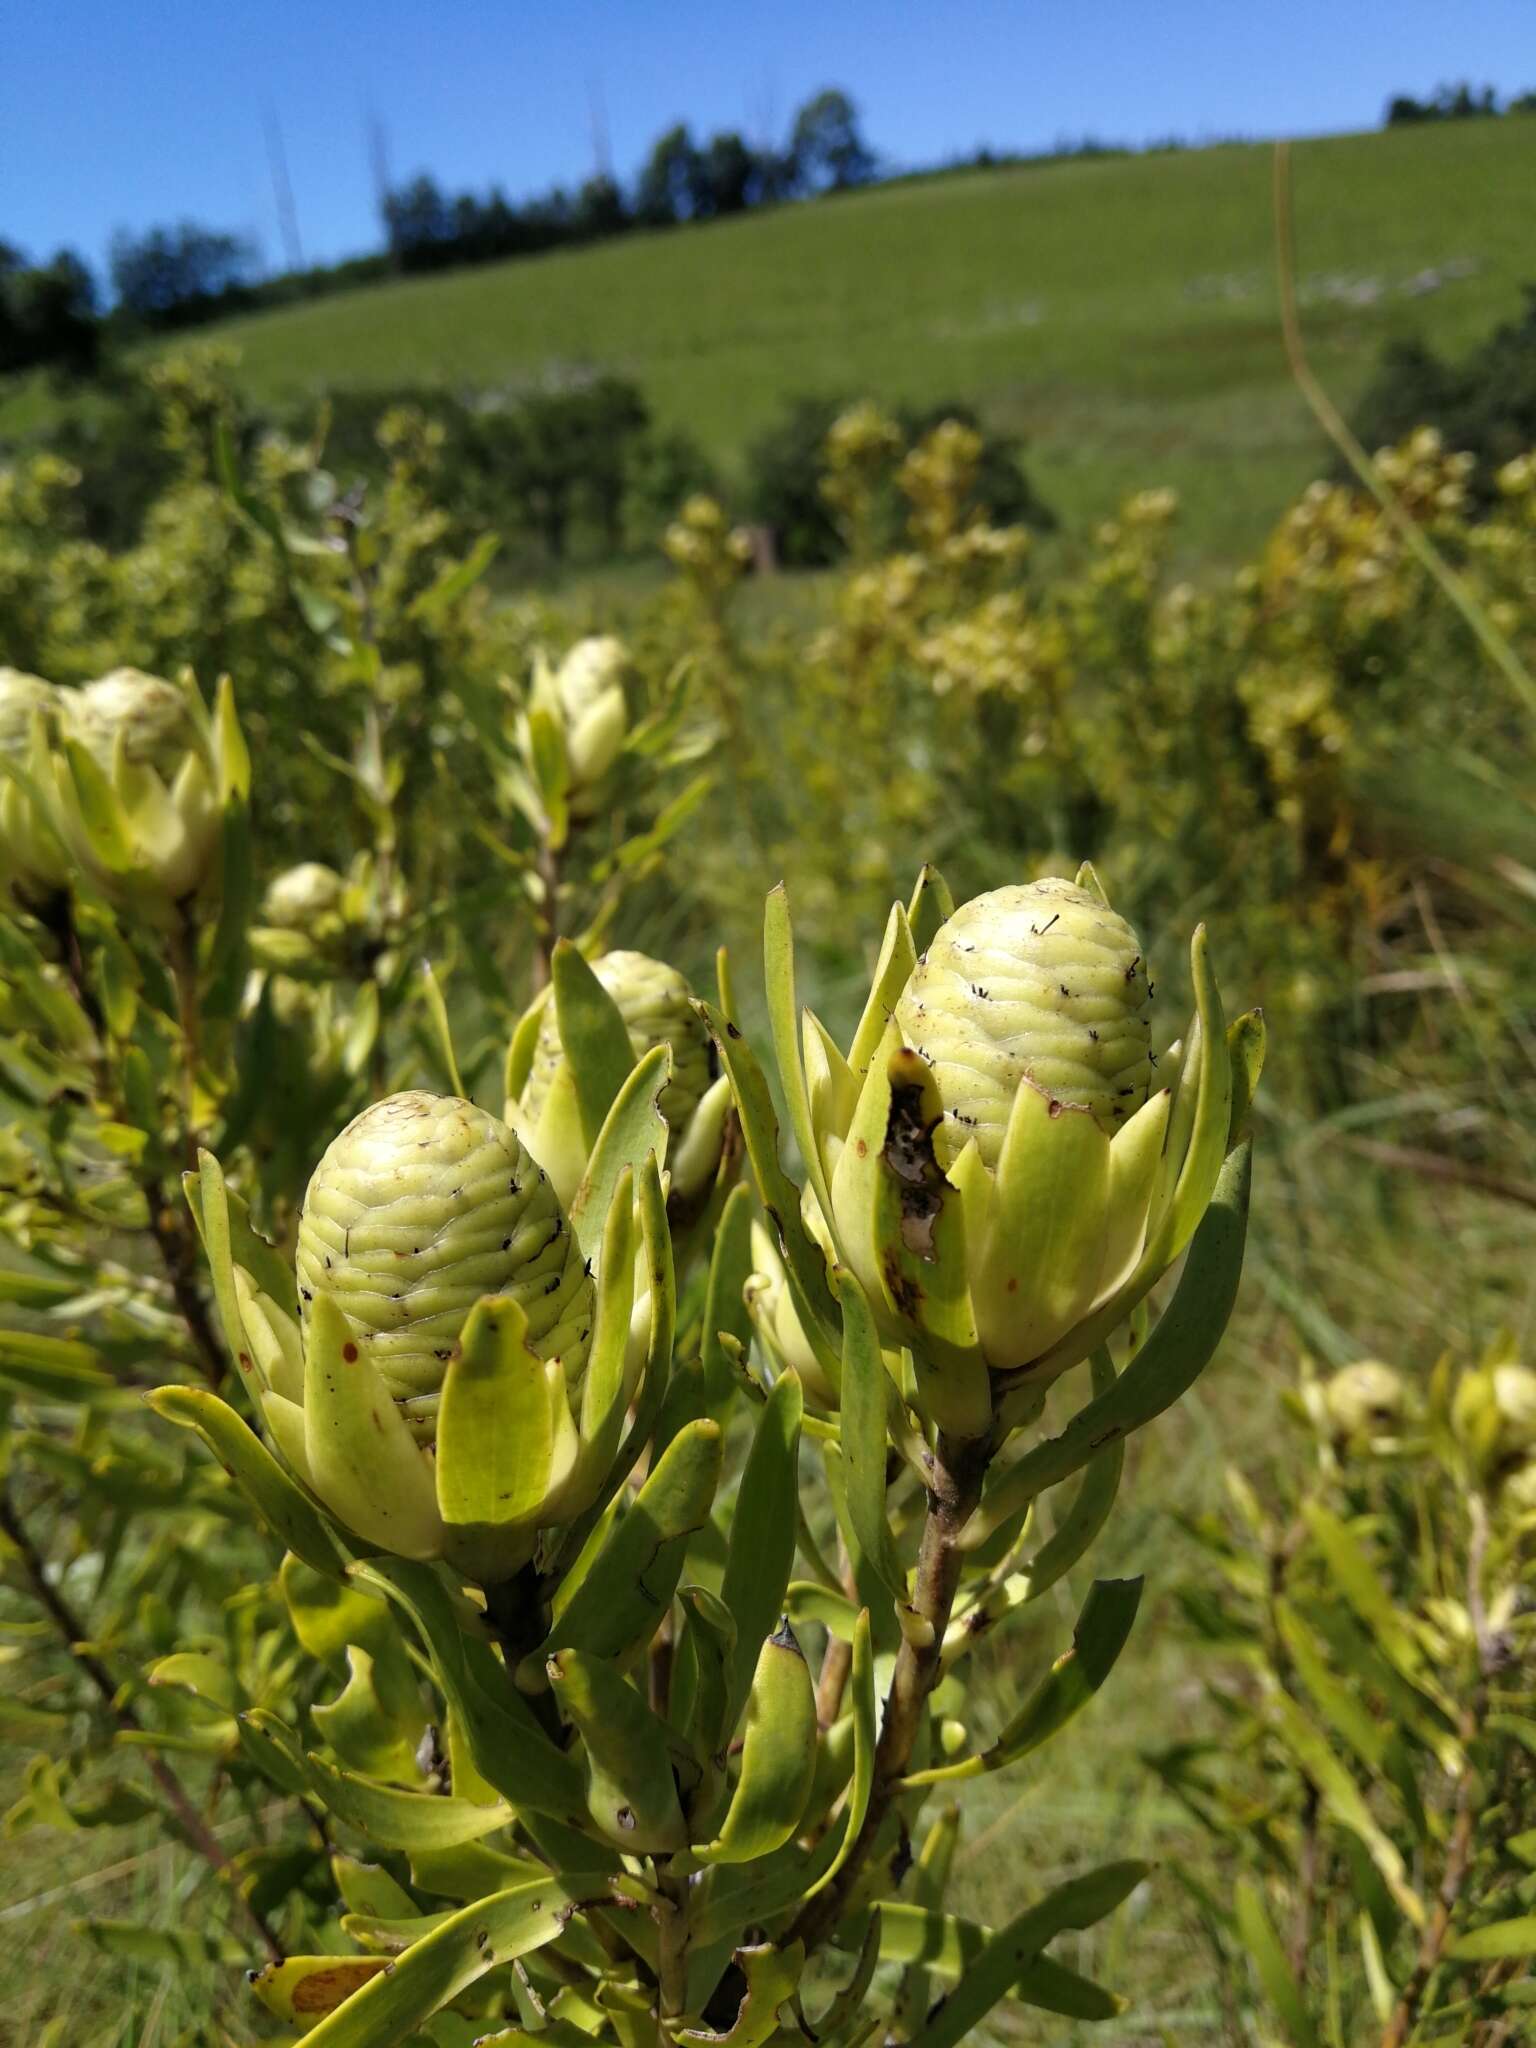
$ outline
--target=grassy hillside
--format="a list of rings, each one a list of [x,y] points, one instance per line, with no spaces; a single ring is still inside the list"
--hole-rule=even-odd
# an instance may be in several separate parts
[[[1104,512],[1125,489],[1166,482],[1184,494],[1191,541],[1225,555],[1246,549],[1318,461],[1316,437],[1286,378],[1276,335],[1267,146],[1224,146],[1146,158],[1076,162],[930,178],[732,222],[365,290],[232,323],[217,332],[240,346],[251,393],[285,400],[332,385],[528,382],[585,363],[632,375],[664,421],[688,425],[728,466],[787,394],[830,390],[920,401],[961,395],[1029,437],[1044,492],[1072,521]],[[1459,349],[1517,307],[1521,282],[1536,275],[1529,196],[1536,187],[1536,121],[1511,118],[1309,141],[1295,152],[1301,283],[1316,359],[1335,392],[1350,399],[1389,333],[1419,330],[1438,346]]]

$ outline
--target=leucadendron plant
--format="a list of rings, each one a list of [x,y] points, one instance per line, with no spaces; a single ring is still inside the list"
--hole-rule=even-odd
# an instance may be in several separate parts
[[[1225,1988],[1224,2004],[1293,2043],[1446,2041],[1491,2048],[1527,2037],[1536,1828],[1530,1707],[1532,1537],[1536,1535],[1536,1377],[1505,1334],[1475,1363],[1444,1357],[1425,1375],[1364,1357],[1321,1377],[1305,1362],[1264,1472],[1227,1471],[1228,1511],[1186,1521],[1200,1555],[1179,1596],[1212,1713],[1148,1761],[1206,1833],[1206,1853],[1175,1865]]]
[[[1200,934],[1194,941],[1196,1019],[1154,1060],[1144,951],[1091,877],[1008,886],[956,909],[929,872],[893,916],[863,1021],[846,1056],[795,1002],[787,908],[770,898],[765,955],[769,1017],[805,1186],[788,1177],[768,1082],[739,1026],[724,965],[714,1003],[646,955],[555,949],[551,990],[515,1031],[503,1119],[467,1098],[409,1090],[376,1101],[316,1152],[291,1261],[264,1238],[210,1151],[187,1180],[236,1385],[155,1392],[158,1414],[199,1431],[287,1555],[279,1580],[300,1646],[336,1674],[261,1693],[247,1668],[163,1667],[157,1677],[233,1703],[242,1762],[325,1820],[340,1921],[253,1972],[256,1999],[316,2048],[489,2041],[858,2044],[880,2037],[951,2048],[1005,1998],[1084,2021],[1112,2017],[1124,2001],[1050,1952],[1056,1937],[1106,1917],[1148,1874],[1129,1859],[1082,1871],[994,1930],[945,1909],[959,1815],[932,1794],[1031,1756],[1090,1704],[1130,1638],[1141,1581],[1095,1582],[1070,1640],[994,1733],[971,1725],[968,1651],[1080,1564],[1112,1512],[1128,1437],[1179,1398],[1216,1349],[1239,1280],[1248,1187],[1247,1109],[1263,1046],[1256,1017],[1225,1028]],[[1039,1431],[1043,1399],[1080,1374],[1071,1418]],[[1148,1292],[1185,1252],[1182,1278],[1155,1322]],[[1047,1530],[1042,1497],[1073,1479]]]

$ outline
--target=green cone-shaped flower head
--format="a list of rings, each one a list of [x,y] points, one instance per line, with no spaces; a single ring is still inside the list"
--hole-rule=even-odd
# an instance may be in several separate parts
[[[592,1058],[608,1031],[622,1032],[631,1064],[659,1046],[670,1054],[670,1075],[658,1102],[669,1129],[667,1160],[674,1197],[689,1202],[712,1180],[720,1161],[729,1086],[718,1076],[714,1046],[696,1010],[689,981],[670,965],[633,950],[612,950],[588,966],[570,946],[557,949],[552,994],[542,1003],[527,1077],[508,1112],[533,1152],[546,1163],[562,1201],[572,1201],[597,1133],[581,1117],[583,1090],[573,1062]]]
[[[1501,1357],[1461,1375],[1452,1402],[1452,1426],[1480,1475],[1496,1478],[1526,1460],[1536,1448],[1536,1372],[1508,1357]]]
[[[992,891],[963,905],[941,926],[898,1001],[895,1015],[903,1037],[930,1065],[943,1102],[943,1120],[932,1136],[940,1165],[947,1169],[973,1139],[986,1167],[996,1170],[1020,1081],[1028,1081],[1054,1104],[1087,1111],[1109,1136],[1147,1102],[1152,1086],[1150,984],[1140,942],[1131,927],[1092,892],[1066,880],[1048,879]]]
[[[656,1045],[666,1044],[672,1052],[671,1077],[660,1099],[660,1107],[672,1130],[683,1131],[715,1078],[713,1048],[705,1026],[693,1007],[693,991],[681,972],[640,952],[615,949],[593,962],[594,975],[616,1004],[636,1059]],[[536,1119],[565,1058],[555,1003],[544,1007],[531,1074],[522,1100],[525,1112]]]
[[[227,677],[221,683],[211,717],[189,675],[178,684],[131,668],[120,668],[75,691],[61,693],[63,737],[54,755],[51,794],[60,835],[90,881],[111,898],[131,904],[156,923],[172,923],[178,908],[209,887],[217,878],[225,814],[249,792],[249,761]]]
[[[541,1358],[562,1360],[569,1388],[580,1382],[594,1314],[593,1292],[579,1247],[547,1176],[503,1122],[465,1100],[413,1091],[391,1096],[363,1112],[331,1143],[310,1181],[300,1218],[297,1259],[302,1302],[323,1291],[338,1307],[419,1442],[432,1442],[444,1372],[469,1311],[483,1295],[510,1296],[526,1314],[528,1344]]]
[[[64,847],[49,820],[44,793],[52,785],[47,734],[59,715],[60,693],[44,679],[12,668],[0,668],[0,884],[11,883],[24,896],[37,896],[62,886],[68,874]]]
[[[262,903],[262,920],[270,927],[287,931],[312,931],[321,920],[338,917],[347,886],[343,876],[323,862],[303,862],[282,872],[269,884]]]
[[[1231,1134],[1233,1068],[1220,1001],[1201,930],[1190,950],[1197,1011],[1182,1050],[1156,1069],[1149,1028],[1151,990],[1143,945],[1085,869],[1076,882],[1055,879],[997,889],[936,918],[930,897],[925,917],[935,928],[920,958],[905,910],[894,909],[869,1002],[846,1056],[813,1017],[805,1026],[803,1085],[811,1133],[813,1183],[839,1257],[865,1288],[886,1343],[911,1349],[925,1412],[952,1435],[983,1434],[1004,1400],[1004,1420],[1022,1413],[1051,1379],[1104,1341],[1185,1247],[1209,1205]]]
[[[614,636],[591,636],[578,641],[554,668],[542,654],[535,659],[529,711],[548,719],[559,737],[567,769],[567,798],[578,817],[590,814],[595,790],[617,758],[629,724],[624,680],[630,664],[626,646]],[[530,730],[524,734],[524,747],[537,771],[537,752]]]
[[[187,754],[198,752],[203,738],[186,691],[170,681],[126,665],[116,669],[70,693],[67,702],[71,731],[109,771],[119,746],[132,765],[151,768],[167,783],[173,782]]]
[[[1323,1397],[1328,1420],[1336,1435],[1347,1440],[1394,1435],[1401,1428],[1407,1409],[1406,1387],[1400,1374],[1392,1367],[1378,1360],[1358,1360],[1332,1374],[1323,1386]]]

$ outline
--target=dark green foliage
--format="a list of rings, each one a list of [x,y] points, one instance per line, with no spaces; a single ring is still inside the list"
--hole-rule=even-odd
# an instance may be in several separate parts
[[[842,398],[807,395],[790,402],[773,428],[754,442],[747,454],[746,506],[751,517],[774,530],[780,562],[793,567],[824,566],[838,559],[846,548],[834,514],[821,489],[827,433],[846,405]],[[983,449],[974,497],[974,508],[995,524],[1021,523],[1045,532],[1055,527],[1054,515],[1035,492],[1021,466],[1021,444],[1017,437],[986,431],[974,407],[958,401],[917,408],[899,408],[892,414],[907,440],[914,443],[942,421],[955,421],[983,432]],[[885,493],[878,542],[893,545],[901,529],[903,505],[892,487]]]
[[[1375,377],[1365,392],[1351,422],[1358,437],[1370,451],[1402,440],[1418,426],[1437,427],[1449,449],[1471,453],[1478,461],[1471,484],[1477,502],[1486,506],[1497,498],[1497,469],[1536,445],[1536,285],[1527,285],[1524,309],[1459,361],[1447,361],[1418,339],[1393,342],[1385,348]]]

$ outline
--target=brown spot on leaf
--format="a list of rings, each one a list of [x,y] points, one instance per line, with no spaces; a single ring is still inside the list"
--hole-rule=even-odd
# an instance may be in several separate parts
[[[359,1353],[357,1343],[348,1340],[342,1347],[342,1355],[344,1360],[349,1363],[353,1363],[357,1361]]]
[[[929,1262],[935,1258],[934,1233],[945,1196],[950,1190],[935,1154],[932,1135],[938,1121],[924,1117],[924,1092],[920,1083],[893,1082],[882,1161],[897,1183],[900,1191],[902,1242],[907,1251]]]
[[[294,1988],[292,1995],[293,2010],[297,2014],[318,2014],[331,2012],[374,1976],[391,1967],[381,1957],[340,1962],[332,1967],[314,1972],[302,1979]]]

